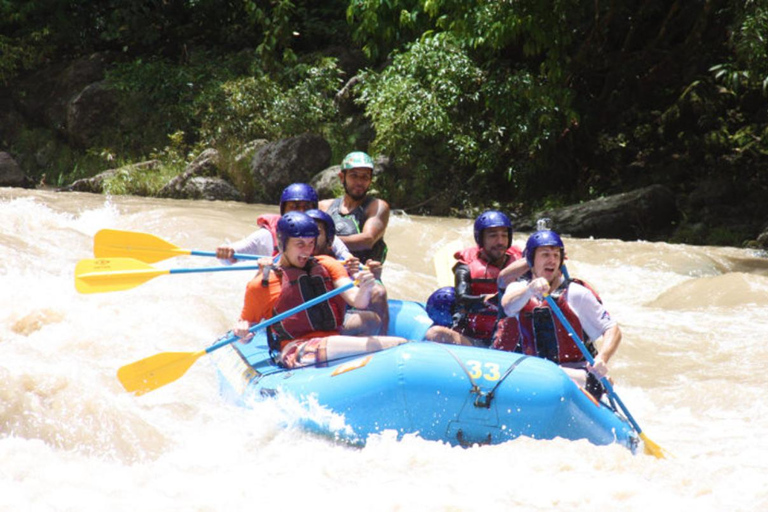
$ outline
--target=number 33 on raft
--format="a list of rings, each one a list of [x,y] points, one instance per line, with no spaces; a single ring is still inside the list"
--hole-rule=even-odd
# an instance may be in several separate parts
[[[499,365],[497,363],[483,362],[475,360],[470,360],[465,362],[469,370],[469,374],[472,379],[482,378],[488,381],[498,381],[501,377]],[[483,368],[485,368],[485,372],[483,372]]]

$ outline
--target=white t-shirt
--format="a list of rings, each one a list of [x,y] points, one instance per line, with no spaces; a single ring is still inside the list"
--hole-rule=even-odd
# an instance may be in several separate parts
[[[569,307],[571,308],[579,319],[583,330],[588,335],[590,340],[596,340],[606,331],[617,323],[589,289],[573,281],[569,286],[566,296]]]
[[[588,335],[590,340],[596,340],[607,330],[617,324],[617,323],[589,289],[575,282],[570,283],[566,296],[568,305],[578,318],[584,331]],[[519,300],[506,304],[505,313],[509,316],[519,317],[520,312],[529,301],[523,297]],[[519,281],[510,285],[506,290],[527,288],[528,282]]]
[[[271,257],[273,250],[273,240],[272,235],[268,229],[264,228],[260,228],[244,238],[230,245],[236,253]],[[343,241],[338,237],[334,237],[333,243],[331,247],[333,253],[336,258],[340,260],[344,260],[353,256]],[[218,260],[226,265],[231,264],[230,260]]]

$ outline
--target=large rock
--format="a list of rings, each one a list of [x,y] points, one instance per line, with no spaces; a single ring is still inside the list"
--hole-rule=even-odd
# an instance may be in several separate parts
[[[762,232],[758,237],[756,241],[758,247],[764,249],[768,250],[768,225],[766,225]]]
[[[64,62],[55,64],[20,81],[15,90],[15,101],[22,113],[35,121],[68,137],[67,122],[69,107],[70,103],[82,93],[86,87],[104,79],[106,66],[111,60],[111,56],[106,53],[99,53],[70,62]],[[104,122],[113,122],[109,118]]]
[[[322,171],[313,177],[309,183],[316,191],[321,200],[331,198],[336,196],[342,187],[338,174],[341,169],[341,165],[334,165]]]
[[[116,92],[108,88],[105,81],[101,81],[90,84],[83,88],[77,96],[72,99],[67,108],[67,116],[66,129],[69,140],[75,145],[85,148],[94,145],[107,124],[114,125],[117,121],[114,116],[118,103]]]
[[[221,178],[213,177],[203,177],[197,176],[186,180],[183,186],[177,193],[177,197],[189,199],[221,200],[242,201],[242,194],[232,185]]]
[[[209,148],[204,151],[188,165],[183,173],[173,178],[158,192],[158,196],[167,198],[184,199],[229,200],[242,201],[242,194],[231,184],[217,176],[220,172],[220,154],[215,149]]]
[[[315,134],[304,134],[299,136],[281,140],[267,144],[254,155],[251,165],[251,170],[254,180],[260,184],[263,189],[264,197],[257,198],[263,202],[274,203],[284,188],[292,183],[299,182],[309,182],[315,174],[329,166],[331,158],[331,147],[325,139]]]
[[[9,90],[5,88],[0,88],[0,147],[9,147],[12,141],[16,139],[24,123],[22,117],[15,107],[11,99]]]
[[[33,188],[34,184],[32,180],[26,176],[11,155],[6,152],[0,152],[0,187],[14,187]]]
[[[536,230],[536,220],[545,217],[552,219],[554,229],[560,233],[580,237],[615,238],[627,241],[642,239],[658,239],[669,233],[679,216],[673,193],[668,189],[660,185],[653,185],[634,191],[607,197],[563,208],[538,212],[529,219],[522,219],[515,223],[518,230],[525,231]]]

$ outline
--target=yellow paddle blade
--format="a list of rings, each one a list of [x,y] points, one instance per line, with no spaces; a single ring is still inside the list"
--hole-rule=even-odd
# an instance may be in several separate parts
[[[666,458],[664,454],[664,450],[658,445],[647,437],[644,432],[640,432],[640,437],[644,444],[644,453],[655,456],[657,459]]]
[[[433,259],[436,275],[439,287],[452,286],[455,284],[454,274],[452,269],[456,262],[454,254],[463,248],[463,244],[458,240],[454,240],[449,243],[438,250]]]
[[[107,229],[102,229],[94,237],[94,257],[99,258],[109,258],[120,257],[131,258],[148,263],[154,263],[177,256],[190,254],[190,250],[183,249],[154,235],[145,233]]]
[[[75,287],[79,293],[96,293],[127,290],[135,287],[157,276],[170,273],[170,270],[157,269],[145,263],[129,258],[102,258],[98,259],[87,259],[79,261],[75,269]]]
[[[140,395],[168,384],[182,377],[198,358],[206,354],[205,350],[195,352],[169,352],[157,354],[124,366],[118,370],[117,377],[126,391]]]

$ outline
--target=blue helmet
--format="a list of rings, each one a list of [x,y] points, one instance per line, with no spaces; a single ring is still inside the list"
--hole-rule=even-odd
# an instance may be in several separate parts
[[[335,235],[335,223],[331,216],[325,212],[321,210],[317,209],[311,209],[304,212],[304,213],[315,220],[323,222],[325,226],[327,244],[330,246],[333,242]]]
[[[318,196],[314,188],[305,183],[293,183],[285,188],[281,194],[280,203],[280,211],[282,216],[284,213],[284,204],[288,201],[306,201],[312,203],[312,208],[316,208],[319,200]]]
[[[435,324],[448,327],[452,326],[453,320],[453,313],[455,302],[455,292],[454,287],[450,286],[440,288],[431,294],[426,305],[426,311]]]
[[[561,264],[564,257],[564,243],[558,234],[551,230],[539,230],[530,235],[526,243],[524,254],[530,268],[534,267],[534,258],[536,249],[540,247],[559,247],[561,255]]]
[[[280,218],[277,224],[277,236],[280,249],[284,250],[286,242],[290,238],[317,238],[319,235],[319,229],[314,219],[302,212],[297,211],[293,211],[287,213]]]
[[[511,246],[513,233],[513,229],[511,221],[504,213],[494,210],[488,210],[476,218],[474,225],[474,237],[476,242],[479,247],[482,247],[482,233],[484,229],[495,227],[506,227],[508,230],[508,247]]]

